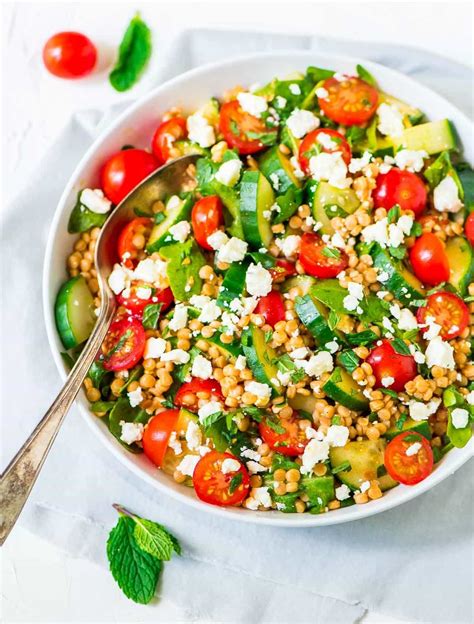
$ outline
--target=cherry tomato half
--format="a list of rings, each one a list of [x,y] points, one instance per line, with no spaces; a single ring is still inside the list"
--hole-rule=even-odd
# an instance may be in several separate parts
[[[106,196],[115,204],[119,204],[128,194],[132,190],[159,166],[153,155],[143,150],[134,148],[123,150],[111,156],[104,166],[101,173],[101,186]]]
[[[191,411],[197,411],[198,407],[198,397],[195,395],[199,392],[206,392],[212,400],[218,401],[224,403],[224,398],[221,387],[218,381],[213,379],[208,379],[192,378],[191,381],[183,383],[178,390],[175,396],[174,403],[177,407],[183,407]]]
[[[309,161],[312,156],[322,152],[329,153],[340,152],[345,163],[349,164],[351,157],[351,152],[350,145],[342,134],[334,130],[324,128],[315,130],[306,135],[300,145],[299,152],[299,161],[302,169],[305,173],[309,173]]]
[[[450,275],[449,261],[445,251],[444,243],[433,233],[425,233],[417,239],[409,251],[409,256],[415,275],[420,279],[423,284],[428,285],[435,286],[448,280]]]
[[[474,246],[474,212],[472,212],[467,218],[465,224],[465,233],[468,240],[471,245]]]
[[[117,248],[119,259],[129,268],[133,268],[134,262],[137,258],[138,252],[142,250],[150,232],[153,224],[152,219],[145,217],[137,217],[124,226],[118,237]],[[135,246],[138,241],[140,246]]]
[[[376,179],[376,186],[372,194],[374,202],[375,208],[383,207],[389,210],[395,205],[398,204],[402,210],[415,212],[415,217],[421,216],[426,206],[427,196],[426,188],[421,178],[414,173],[396,168],[392,168],[387,173],[379,174]]]
[[[161,467],[168,445],[169,438],[173,430],[175,430],[179,416],[179,410],[175,409],[168,409],[158,414],[151,419],[145,428],[142,441],[143,449],[145,454],[156,466]]]
[[[319,235],[314,233],[304,233],[301,240],[299,256],[299,260],[306,274],[321,278],[331,278],[335,277],[348,266],[348,258],[346,253],[341,250],[330,248],[324,243]]]
[[[266,146],[257,138],[252,138],[252,134],[256,135],[263,134],[277,134],[277,128],[269,127],[265,125],[264,121],[242,110],[238,101],[234,100],[221,105],[220,118],[219,124],[221,133],[223,134],[226,141],[232,148],[236,148],[240,154],[251,154],[261,150]]]
[[[394,480],[406,485],[414,485],[422,481],[432,473],[434,461],[433,453],[429,443],[425,437],[409,430],[398,435],[390,441],[385,450],[384,463],[388,473]],[[415,444],[421,446],[413,448]],[[415,449],[417,452],[410,452]]]
[[[140,321],[129,318],[122,318],[112,323],[102,346],[102,350],[104,357],[103,362],[104,368],[111,371],[128,370],[137,364],[143,356],[146,339],[145,331]]]
[[[125,291],[123,291],[116,297],[119,304],[127,309],[132,314],[141,314],[146,306],[151,303],[151,300],[154,290],[152,286],[141,280],[136,280],[131,283],[130,288]]]
[[[167,162],[171,157],[170,152],[174,145],[174,141],[185,139],[187,136],[187,131],[186,120],[182,117],[177,116],[163,122],[157,127],[152,140],[152,151],[158,163],[161,165]]]
[[[375,387],[378,388],[384,387],[399,392],[403,391],[405,384],[415,378],[417,374],[417,368],[416,363],[412,355],[404,355],[396,352],[390,341],[384,338],[381,345],[373,348],[366,360],[372,368],[376,381]],[[388,385],[381,383],[386,378],[390,378],[394,380]]]
[[[428,318],[433,318],[435,323],[441,326],[440,335],[444,340],[449,340],[461,335],[469,323],[469,309],[462,299],[454,293],[441,291],[428,296],[425,306],[419,308],[417,312],[417,320],[419,324],[425,324]]]
[[[211,195],[202,198],[195,203],[192,209],[191,217],[191,221],[194,235],[196,240],[201,247],[207,250],[212,250],[212,247],[208,244],[207,239],[210,235],[217,231],[224,222],[222,201],[219,196]]]
[[[211,451],[202,457],[196,465],[193,475],[193,485],[198,498],[208,503],[219,506],[228,506],[241,504],[246,497],[250,488],[250,478],[246,468],[237,458],[229,453],[220,453],[215,451]],[[236,471],[223,473],[222,469],[222,465],[225,459],[237,460],[240,464],[240,468]],[[241,475],[236,483],[235,478],[239,475]]]
[[[269,445],[271,449],[287,456],[294,456],[301,455],[309,441],[306,437],[304,430],[299,427],[299,420],[294,412],[293,417],[282,419],[277,423],[285,429],[284,433],[277,433],[267,422],[264,418],[259,424],[259,432],[264,441]]]
[[[280,292],[276,290],[273,290],[264,297],[260,298],[254,313],[264,316],[265,322],[273,327],[279,322],[285,319],[285,309],[283,297]]]
[[[339,80],[333,77],[324,81],[322,86],[328,93],[327,97],[317,99],[321,110],[328,118],[338,123],[349,126],[363,124],[369,120],[374,114],[376,110],[378,102],[378,93],[376,89],[361,79],[356,77],[347,77],[343,80]]]
[[[90,39],[81,33],[75,32],[61,32],[54,35],[48,39],[43,49],[43,61],[46,68],[50,73],[60,78],[73,79],[83,77],[91,73],[96,64],[97,56],[97,52],[96,48]]]
[[[269,269],[273,282],[279,283],[283,281],[288,277],[295,276],[297,272],[295,264],[287,260],[280,259],[276,261],[275,266]]]

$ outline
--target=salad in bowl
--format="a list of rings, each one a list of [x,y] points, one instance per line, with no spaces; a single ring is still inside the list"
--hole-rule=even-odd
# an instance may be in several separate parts
[[[217,506],[241,506],[249,510],[318,514],[379,499],[398,484],[414,486],[427,478],[450,449],[468,444],[474,413],[474,370],[470,342],[474,304],[474,171],[464,162],[455,129],[448,119],[427,120],[422,111],[379,89],[374,77],[359,64],[352,76],[316,67],[265,84],[232,88],[187,114],[178,107],[168,110],[150,137],[149,151],[126,145],[102,164],[99,188],[82,188],[70,215],[68,231],[78,235],[67,259],[69,278],[59,291],[55,306],[56,325],[70,362],[90,335],[101,302],[94,260],[95,243],[109,212],[152,172],[173,159],[193,153],[199,157],[189,170],[192,181],[181,193],[138,210],[117,238],[117,261],[107,281],[119,304],[117,315],[84,384],[92,414],[106,422],[111,434],[131,453],[144,453],[150,462],[177,483],[194,488],[197,498]]]

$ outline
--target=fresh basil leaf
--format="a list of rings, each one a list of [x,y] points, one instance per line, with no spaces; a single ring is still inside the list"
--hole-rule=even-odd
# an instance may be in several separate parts
[[[406,255],[406,248],[402,246],[396,247],[391,246],[387,248],[391,256],[395,258],[400,260],[404,258]]]
[[[122,92],[128,90],[138,81],[148,62],[151,55],[152,47],[151,32],[149,28],[137,13],[130,23],[120,44],[118,54],[118,59],[112,71],[109,76],[110,83],[117,91]]]
[[[91,411],[95,413],[106,413],[110,411],[114,406],[115,405],[115,401],[97,401],[93,403],[90,406]]]
[[[375,79],[370,72],[361,65],[357,63],[356,67],[357,73],[359,77],[370,85],[374,87],[377,87],[377,83]]]
[[[358,126],[351,126],[347,128],[345,137],[348,142],[352,148],[358,143],[362,142],[366,137],[366,129],[362,127]]]
[[[160,253],[163,257],[168,260],[167,269],[167,273],[171,289],[175,298],[180,301],[188,301],[192,296],[201,292],[202,280],[199,275],[199,271],[206,263],[205,259],[194,240],[190,239],[182,243],[175,243],[161,248]]]
[[[95,388],[97,388],[100,390],[109,383],[113,376],[113,373],[106,370],[103,365],[102,361],[96,360],[91,366],[88,372],[88,376],[91,380]]]
[[[334,71],[321,68],[313,66],[309,66],[306,71],[306,76],[312,81],[316,84],[323,80],[325,80],[333,76],[335,72]]]
[[[206,429],[210,427],[224,416],[224,414],[222,411],[218,411],[214,413],[213,413],[208,416],[207,416],[201,420],[201,423],[204,429]]]
[[[160,312],[162,307],[162,303],[157,303],[155,304],[149,304],[144,308],[143,313],[142,324],[145,329],[156,329],[158,325],[158,321],[160,316]]]
[[[422,226],[420,222],[416,221],[414,221],[412,227],[410,231],[410,237],[417,237],[421,236],[422,232]]]

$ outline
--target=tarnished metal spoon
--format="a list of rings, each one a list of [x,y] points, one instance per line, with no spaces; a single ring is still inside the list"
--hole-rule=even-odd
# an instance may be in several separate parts
[[[151,206],[157,201],[180,192],[192,179],[188,170],[189,166],[197,161],[198,155],[189,155],[176,160],[154,172],[129,194],[113,211],[104,225],[98,238],[95,251],[95,264],[101,297],[101,305],[99,315],[92,333],[56,399],[0,477],[0,546],[3,544],[17,520],[23,508],[66,414],[79,391],[88,371],[94,360],[106,335],[114,315],[117,305],[107,279],[111,272],[116,261],[116,244],[118,235],[124,225],[136,216],[135,208],[151,213]]]

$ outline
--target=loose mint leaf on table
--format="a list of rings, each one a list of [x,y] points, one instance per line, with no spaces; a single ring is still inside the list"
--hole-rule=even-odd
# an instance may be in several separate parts
[[[156,588],[163,565],[163,561],[169,561],[173,552],[180,554],[181,550],[178,540],[161,525],[150,520],[140,518],[119,505],[113,505],[119,513],[119,518],[115,527],[111,530],[107,543],[107,555],[111,572],[114,578],[126,596],[137,603],[146,604],[150,602],[155,594]]]
[[[152,49],[151,32],[149,28],[141,18],[139,14],[136,14],[129,24],[119,47],[118,58],[114,68],[109,76],[110,83],[116,90],[122,92],[131,88],[139,79],[151,55]]]

